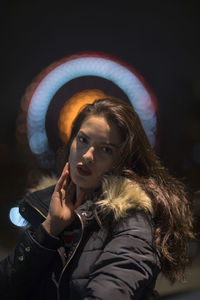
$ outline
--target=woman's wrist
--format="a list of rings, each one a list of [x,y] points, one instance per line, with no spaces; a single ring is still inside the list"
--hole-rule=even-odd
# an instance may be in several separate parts
[[[63,231],[63,230],[71,224],[74,218],[74,216],[68,221],[60,219],[51,219],[48,215],[47,217],[43,223],[42,224],[42,225],[48,234],[53,235],[51,236],[58,237]]]
[[[32,235],[32,236],[38,243],[46,248],[51,249],[55,249],[59,247],[60,245],[60,238],[55,236],[54,236],[46,231],[43,225],[41,224],[37,229],[31,232],[31,230],[30,228],[30,232]]]
[[[55,237],[58,237],[59,235],[62,231],[61,229],[55,227],[57,226],[53,225],[52,224],[47,218],[42,224],[43,227],[47,233]]]

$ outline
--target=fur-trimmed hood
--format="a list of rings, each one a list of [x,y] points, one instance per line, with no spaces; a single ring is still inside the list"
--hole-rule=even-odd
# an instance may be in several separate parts
[[[97,201],[97,205],[103,215],[108,215],[112,214],[114,219],[116,222],[120,219],[126,217],[128,213],[133,210],[138,210],[150,213],[153,216],[153,211],[151,199],[149,197],[139,185],[139,184],[134,181],[124,177],[120,176],[121,177],[113,176],[106,176],[103,181],[102,189],[103,191],[102,200]]]
[[[126,217],[131,211],[136,210],[146,212],[152,216],[153,216],[153,209],[151,200],[139,184],[134,181],[124,177],[120,176],[105,176],[103,180],[102,189],[102,197],[95,202],[96,210],[101,220],[102,221],[106,221],[107,217],[112,216],[111,220],[115,223],[121,219]],[[58,177],[53,176],[51,177],[42,177],[39,182],[37,186],[33,188],[28,190],[29,194],[32,193],[51,187],[55,185]],[[46,210],[48,210],[48,204],[47,206]],[[53,191],[51,189],[51,194]]]

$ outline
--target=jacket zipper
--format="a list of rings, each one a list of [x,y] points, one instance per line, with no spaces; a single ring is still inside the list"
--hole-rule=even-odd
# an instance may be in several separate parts
[[[48,217],[44,214],[35,206],[27,199],[25,201],[33,208],[43,217],[46,219]]]
[[[64,267],[61,272],[60,277],[58,281],[57,292],[57,299],[60,300],[60,296],[59,291],[60,283],[64,272],[67,267],[74,256],[82,240],[83,236],[84,228],[84,224],[82,218],[79,213],[75,210],[74,212],[75,212],[79,219],[81,224],[81,235],[79,240],[72,254],[69,259],[66,263]],[[46,219],[46,216],[36,207],[27,199],[26,198],[26,202],[33,208],[42,216]]]
[[[79,219],[81,223],[81,235],[79,241],[78,241],[74,250],[70,257],[66,263],[64,267],[61,272],[58,282],[57,291],[57,299],[60,300],[60,295],[59,290],[62,277],[64,273],[64,272],[74,256],[82,240],[83,236],[84,228],[84,224],[82,218],[79,213],[75,210],[74,212],[75,212]]]

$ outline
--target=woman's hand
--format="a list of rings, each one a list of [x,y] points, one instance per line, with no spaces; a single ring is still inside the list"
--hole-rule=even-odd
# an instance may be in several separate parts
[[[80,192],[78,199],[75,201],[75,205],[73,202],[76,192],[76,187],[72,180],[69,184],[69,163],[67,163],[64,168],[62,173],[55,187],[54,192],[51,199],[49,210],[46,220],[42,224],[47,232],[54,236],[58,236],[65,228],[71,224],[74,218],[74,211],[82,202],[84,197],[84,193]]]

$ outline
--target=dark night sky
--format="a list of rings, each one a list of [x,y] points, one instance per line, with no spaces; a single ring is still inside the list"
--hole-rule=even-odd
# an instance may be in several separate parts
[[[102,52],[117,57],[134,67],[144,78],[157,98],[159,114],[159,131],[160,135],[158,153],[173,173],[184,179],[192,190],[200,189],[199,179],[200,171],[200,149],[196,155],[198,163],[193,159],[194,147],[200,143],[200,76],[199,72],[200,62],[200,23],[198,1],[131,1],[132,7],[125,5],[122,1],[118,4],[106,5],[99,1],[84,2],[75,2],[63,5],[62,2],[30,1],[16,1],[11,4],[5,4],[1,11],[1,86],[0,133],[1,194],[0,205],[2,206],[1,231],[8,229],[11,236],[16,232],[9,224],[7,220],[6,209],[23,195],[27,185],[28,162],[21,155],[15,138],[16,124],[21,99],[27,87],[38,74],[52,63],[66,56],[83,51],[93,51]],[[9,243],[4,239],[5,246],[9,248]]]

